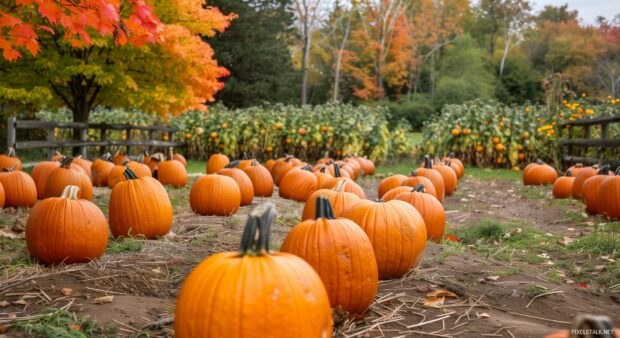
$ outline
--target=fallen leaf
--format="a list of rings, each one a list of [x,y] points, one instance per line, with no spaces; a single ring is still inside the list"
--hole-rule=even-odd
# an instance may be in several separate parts
[[[99,297],[94,299],[93,303],[96,304],[104,304],[112,302],[114,298],[115,297],[111,295],[109,296],[105,296]]]
[[[81,329],[80,325],[79,325],[72,323],[73,324],[69,324],[68,327],[71,330],[76,331],[80,331]]]
[[[423,304],[424,307],[437,308],[441,308],[443,305],[445,298],[443,297],[427,297],[424,303]]]
[[[447,297],[458,298],[458,296],[454,293],[450,291],[441,289],[436,289],[438,290],[434,290],[426,294],[427,299],[428,298],[433,297],[437,298],[438,297]]]
[[[0,301],[0,307],[2,307],[2,308],[10,306],[10,303],[7,301]]]
[[[150,270],[154,273],[157,273],[158,274],[162,272],[161,268],[160,267],[156,267],[156,268]]]
[[[461,241],[460,240],[460,238],[454,235],[448,234],[444,234],[444,238],[447,240],[457,242]]]
[[[483,319],[490,318],[491,316],[487,313],[480,313],[479,315],[478,313],[478,318]]]
[[[486,275],[485,280],[492,281],[496,281],[501,277],[499,276],[487,276]]]
[[[20,299],[16,301],[11,302],[15,305],[26,305],[28,304],[24,299]]]
[[[588,288],[588,285],[583,283],[576,283],[574,284],[580,288]]]
[[[62,288],[60,291],[63,296],[69,296],[73,295],[74,291],[73,289],[69,288]]]
[[[566,236],[564,236],[563,239],[559,240],[558,242],[563,245],[566,246],[572,242],[574,241],[574,239]]]
[[[567,231],[575,231],[575,229],[573,228],[567,228]]]
[[[593,268],[597,271],[603,271],[607,269],[607,266],[605,265],[597,265]]]

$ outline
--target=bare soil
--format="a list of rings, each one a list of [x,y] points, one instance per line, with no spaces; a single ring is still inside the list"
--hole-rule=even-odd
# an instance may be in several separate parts
[[[136,336],[145,331],[152,337],[173,337],[172,325],[168,319],[174,312],[175,298],[186,275],[206,257],[215,252],[236,250],[247,215],[252,207],[268,199],[259,198],[232,217],[208,217],[195,215],[186,204],[190,188],[173,191],[173,200],[178,202],[172,232],[158,241],[132,240],[136,247],[109,250],[104,257],[88,264],[52,267],[41,266],[28,259],[26,248],[15,244],[23,240],[24,211],[5,210],[0,212],[0,264],[0,325],[8,326],[16,321],[27,321],[47,308],[65,308],[80,317],[89,316],[102,325],[115,327],[119,336]],[[423,263],[402,279],[382,281],[375,302],[363,316],[349,319],[336,313],[335,335],[345,337],[482,337],[540,337],[555,330],[569,328],[574,317],[580,313],[606,314],[620,324],[620,301],[617,293],[582,288],[573,283],[555,283],[549,280],[547,265],[522,262],[507,262],[476,254],[472,249],[447,255],[445,244],[429,243]],[[499,180],[480,180],[469,177],[462,180],[456,194],[445,202],[450,229],[476,224],[491,217],[502,220],[526,222],[543,231],[575,238],[592,231],[587,219],[566,216],[581,214],[581,206],[577,203],[552,203],[545,193],[526,191],[517,181]],[[269,200],[276,204],[279,216],[272,233],[272,246],[277,249],[288,232],[299,220],[303,204],[274,197]],[[450,290],[457,298],[446,298],[442,306],[432,309],[423,305],[427,292],[439,289]],[[376,196],[378,180],[367,178],[360,181],[370,199]],[[95,202],[105,204],[110,191],[97,188]],[[5,336],[24,336],[24,332],[9,328]],[[96,304],[98,297],[115,296],[110,303]],[[162,327],[148,326],[163,319]],[[532,294],[532,287],[542,291]]]

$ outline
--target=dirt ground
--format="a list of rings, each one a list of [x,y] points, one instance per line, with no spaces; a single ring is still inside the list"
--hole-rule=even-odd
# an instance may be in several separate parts
[[[24,331],[9,327],[13,323],[32,320],[49,308],[61,308],[74,313],[79,317],[89,316],[101,325],[115,327],[117,336],[133,336],[168,337],[173,335],[171,320],[177,293],[185,277],[204,258],[215,252],[236,250],[246,217],[253,206],[243,207],[238,214],[226,218],[197,216],[188,209],[189,188],[171,192],[176,207],[173,230],[166,236],[158,241],[131,240],[113,243],[104,257],[90,263],[56,267],[40,266],[28,258],[23,242],[24,211],[5,210],[0,213],[0,272],[0,327],[9,328],[1,337],[26,337]],[[463,245],[465,250],[450,252],[450,243],[432,244],[428,247],[422,264],[402,279],[381,281],[376,301],[363,316],[352,320],[336,316],[335,337],[539,337],[558,329],[569,328],[574,317],[580,313],[607,314],[620,325],[620,291],[617,286],[601,292],[570,281],[559,283],[550,281],[548,265],[494,259],[494,255],[483,255]],[[476,224],[485,219],[527,222],[542,231],[574,239],[591,232],[590,219],[579,217],[582,207],[577,203],[552,203],[543,190],[525,191],[516,180],[482,180],[469,177],[461,180],[458,192],[445,202],[450,231]],[[270,199],[277,205],[279,216],[272,232],[272,245],[276,250],[287,233],[299,220],[303,204],[274,197]],[[424,306],[427,292],[439,289],[449,290],[457,296],[445,298],[443,304],[432,307]],[[376,196],[378,179],[368,178],[360,181],[370,199]],[[107,213],[108,190],[96,188],[95,202]],[[256,198],[253,205],[259,204],[267,199]]]

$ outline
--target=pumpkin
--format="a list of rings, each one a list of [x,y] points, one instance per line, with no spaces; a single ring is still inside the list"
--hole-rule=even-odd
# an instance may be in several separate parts
[[[428,240],[440,242],[444,235],[446,223],[446,216],[444,208],[440,202],[433,196],[425,192],[425,186],[420,184],[408,192],[401,193],[395,197],[395,200],[403,201],[413,206],[421,215],[424,221]]]
[[[24,207],[30,208],[37,202],[37,191],[35,181],[27,174],[22,171],[9,168],[4,168],[0,174],[0,183],[3,187],[5,197],[3,207],[11,207],[15,208]]]
[[[183,155],[178,153],[174,153],[172,159],[177,161],[183,164],[184,167],[187,168],[187,161]]]
[[[332,163],[326,167],[326,171],[332,175],[332,176],[336,177],[337,174],[339,178],[340,177],[351,178],[351,175],[349,171],[344,170],[340,170],[340,165],[337,163]]]
[[[243,152],[242,157],[238,162],[237,168],[242,170],[249,166],[252,162],[252,160],[246,152]]]
[[[293,200],[300,202],[304,202],[309,198],[312,193],[318,189],[318,181],[315,175],[311,172],[311,168],[309,165],[304,167],[291,170],[284,175],[280,183],[279,192],[280,197]]]
[[[227,216],[233,214],[239,209],[241,202],[241,195],[239,187],[233,178],[222,175],[210,174],[201,177],[194,183],[190,191],[190,205],[193,211],[199,214],[206,215],[216,215]]]
[[[356,175],[353,168],[350,165],[346,164],[345,164],[340,167],[341,174],[342,173],[347,172],[350,179],[354,180],[356,179]]]
[[[375,173],[376,168],[374,162],[366,158],[359,158],[361,161],[363,170],[365,175],[370,176],[374,175]]]
[[[84,171],[87,176],[92,179],[92,164],[94,163],[86,159],[82,158],[82,156],[78,156],[73,159],[72,164],[74,164],[80,166]]]
[[[280,180],[290,171],[294,168],[293,161],[293,157],[287,156],[286,158],[282,158],[277,160],[274,164],[271,171],[274,182],[278,187],[280,184]]]
[[[597,208],[600,213],[612,219],[620,220],[620,167],[616,172],[616,176],[607,178],[600,184],[597,200]]]
[[[321,189],[328,189],[335,186],[337,181],[332,175],[327,172],[327,167],[323,167],[314,173],[317,178],[318,188]]]
[[[567,172],[566,176],[560,177],[554,182],[552,191],[554,198],[566,198],[571,197],[572,189],[573,184],[576,178],[572,174],[570,168]]]
[[[272,169],[275,164],[276,161],[274,159],[270,159],[266,161],[264,165],[266,169],[270,172],[270,174],[272,173]]]
[[[558,176],[556,170],[552,167],[546,164],[540,160],[538,161],[524,170],[523,175],[523,179],[524,185],[551,185],[557,180]]]
[[[126,166],[130,168],[134,174],[138,177],[143,177],[147,176],[151,178],[152,174],[148,165],[144,164],[144,155],[140,154],[137,159],[136,161],[130,161],[126,163]]]
[[[116,186],[115,185],[126,180],[126,178],[124,174],[126,168],[129,161],[127,161],[119,165],[115,165],[110,171],[107,178],[109,188],[112,189]]]
[[[119,150],[117,150],[114,155],[113,157],[113,161],[115,165],[120,165],[125,162],[130,160],[126,154],[121,154]]]
[[[94,161],[91,167],[93,185],[99,187],[108,186],[108,176],[110,172],[114,166],[111,155],[108,152]]]
[[[11,168],[17,170],[21,170],[22,168],[22,163],[20,159],[15,155],[15,149],[13,148],[9,148],[7,155],[2,154],[1,156],[0,154],[0,170],[2,170],[6,168]]]
[[[27,247],[31,255],[43,263],[51,264],[87,262],[103,255],[108,243],[108,227],[105,216],[96,205],[86,199],[78,199],[79,187],[68,184],[59,197],[48,198],[42,201],[32,208],[28,217],[25,232]]]
[[[455,156],[454,152],[451,152],[448,156],[443,159],[445,164],[446,163],[454,169],[458,179],[462,178],[464,175],[464,166],[461,160],[455,157]],[[457,169],[454,168],[459,168]]]
[[[293,228],[286,237],[280,251],[291,253],[300,257],[310,264],[318,273],[325,286],[332,307],[341,307],[346,311],[352,314],[362,314],[373,301],[377,291],[378,281],[378,273],[376,261],[371,242],[362,229],[353,222],[345,218],[335,218],[329,201],[325,196],[320,196],[316,199],[315,218],[304,221]]]
[[[441,175],[443,179],[445,188],[445,192],[446,196],[451,196],[457,188],[458,180],[457,176],[455,172],[451,167],[441,163],[432,166],[432,168],[438,171]]]
[[[362,173],[362,168],[360,163],[356,158],[352,157],[344,158],[347,165],[352,167],[354,171],[354,173],[356,177],[360,174]]]
[[[610,173],[610,167],[607,165],[598,170],[597,175],[587,178],[584,182],[582,186],[581,192],[581,196],[586,206],[586,211],[591,214],[597,214],[598,212],[597,204],[598,200],[598,195],[602,182],[608,178],[610,174],[613,175],[613,173]]]
[[[404,192],[412,191],[411,190],[412,187],[406,186],[399,186],[385,193],[381,199],[381,200],[388,201],[392,200],[398,195]]]
[[[50,161],[60,161],[66,155],[64,155],[58,151],[55,151],[54,155],[51,157]]]
[[[585,180],[591,177],[596,175],[599,169],[599,165],[595,165],[591,167],[583,167],[575,177],[575,182],[574,180],[571,193],[574,199],[581,199],[581,190]]]
[[[376,202],[370,201],[362,201],[347,211],[344,216],[358,224],[368,236],[371,242],[376,258],[380,279],[395,278],[402,276],[418,264],[422,257],[426,247],[427,234],[423,218],[415,208],[405,202],[396,200],[386,201],[380,200]]]
[[[158,177],[158,172],[159,164],[165,160],[165,157],[163,153],[156,153],[151,156],[151,159],[148,164],[147,164],[151,172],[152,176],[153,177],[157,179]]]
[[[150,162],[152,158],[150,154],[148,154],[150,153],[146,151],[142,154],[143,156],[143,163],[147,165],[147,167]]]
[[[334,164],[333,168],[335,173],[334,176],[335,179],[334,186],[338,184],[338,182],[343,181],[349,182],[344,186],[344,191],[352,193],[356,195],[361,199],[365,199],[366,198],[364,190],[356,183],[352,179],[342,176],[339,168],[338,164]]]
[[[349,209],[359,202],[360,198],[356,195],[345,191],[344,186],[350,182],[340,181],[334,189],[320,189],[312,193],[305,203],[302,215],[302,221],[314,218],[316,212],[315,208],[316,204],[316,199],[320,196],[326,196],[332,206],[334,216],[340,217]]]
[[[434,196],[437,197],[437,193],[432,182],[428,178],[421,176],[417,176],[416,171],[413,171],[409,177],[401,183],[401,186],[414,187],[418,186],[419,184],[423,184],[425,188],[425,192]],[[384,198],[382,199],[389,200]]]
[[[72,166],[73,157],[65,157],[60,161],[60,166],[52,171],[51,172],[45,184],[45,192],[44,194],[45,198],[58,197],[62,194],[66,186],[73,185],[79,187],[78,198],[88,200],[92,200],[93,194],[93,187],[90,178],[83,172],[81,172],[76,168]]]
[[[436,197],[442,204],[444,199],[446,190],[444,180],[442,175],[437,170],[433,169],[431,161],[428,155],[424,157],[424,161],[423,167],[416,169],[413,176],[422,176],[428,178],[431,182],[437,194]]]
[[[267,169],[259,164],[256,160],[253,160],[251,164],[245,168],[243,170],[249,178],[252,184],[254,193],[255,196],[266,197],[271,197],[273,193],[274,185],[273,179],[271,175]]]
[[[240,169],[236,168],[241,161],[237,160],[230,163],[224,168],[218,171],[217,174],[227,176],[233,178],[237,184],[240,190],[241,196],[241,200],[240,205],[243,206],[251,204],[254,198],[254,191],[252,182],[248,175],[244,171]]]
[[[176,188],[183,187],[187,185],[188,177],[186,169],[180,161],[173,160],[172,148],[170,148],[168,154],[168,160],[159,163],[157,170],[157,179],[164,185],[170,185]]]
[[[243,233],[239,251],[219,253],[210,256],[195,268],[185,281],[179,293],[175,313],[175,336],[179,338],[214,337],[242,338],[247,337],[292,337],[301,338],[332,337],[332,322],[331,311],[327,294],[319,276],[310,265],[297,256],[282,252],[269,252],[269,232],[276,216],[274,204],[264,203],[255,208],[250,214]]]
[[[572,176],[576,177],[584,167],[585,166],[581,163],[576,163],[576,164],[570,167],[569,166],[570,173],[571,171]]]
[[[163,236],[168,233],[172,225],[173,219],[172,205],[166,190],[160,182],[149,176],[138,177],[128,166],[124,171],[125,180],[115,185],[111,193],[109,203],[109,221],[110,229],[114,237],[125,236],[125,237],[140,236],[150,239]]]
[[[37,164],[33,169],[31,173],[31,177],[32,177],[37,189],[37,197],[42,200],[45,196],[45,186],[50,175],[52,171],[60,166],[60,161],[42,161]]]
[[[402,182],[406,180],[408,176],[398,174],[396,175],[388,176],[381,181],[378,188],[378,198],[383,198],[384,195],[389,191],[397,187],[401,186]]]

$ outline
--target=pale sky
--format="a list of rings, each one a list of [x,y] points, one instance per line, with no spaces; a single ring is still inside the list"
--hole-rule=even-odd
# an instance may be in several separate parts
[[[569,3],[568,4],[570,10],[578,10],[580,19],[587,24],[594,24],[596,16],[603,16],[610,20],[617,14],[620,14],[620,0],[531,0],[535,12],[538,12],[543,9],[545,5],[552,5],[557,6]]]

